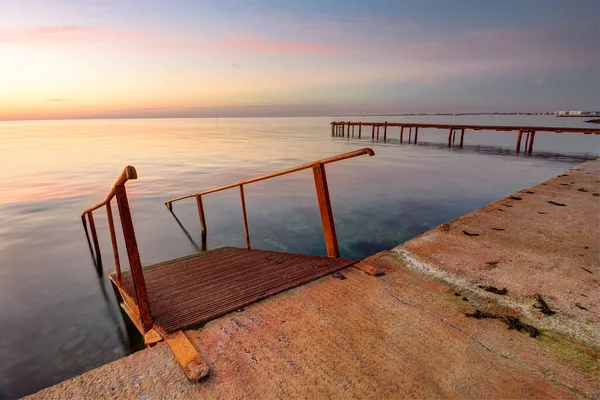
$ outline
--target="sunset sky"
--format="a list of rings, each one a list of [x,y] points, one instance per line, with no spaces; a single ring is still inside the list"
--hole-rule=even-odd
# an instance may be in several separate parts
[[[600,1],[446,1],[360,1],[344,0],[182,1],[0,0],[0,120],[60,118],[122,117],[331,115],[336,114],[427,112],[550,111],[566,109],[600,110]]]

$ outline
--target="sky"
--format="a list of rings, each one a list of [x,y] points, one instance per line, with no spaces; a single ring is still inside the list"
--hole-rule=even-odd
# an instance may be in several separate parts
[[[82,118],[258,116],[314,116],[385,113],[436,112],[526,112],[568,110],[600,110],[600,0],[485,1],[407,0],[376,1],[332,0],[193,1],[121,0],[0,0],[0,120]]]

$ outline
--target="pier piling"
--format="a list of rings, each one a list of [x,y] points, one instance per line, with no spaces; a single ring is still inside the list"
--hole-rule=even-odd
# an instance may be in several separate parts
[[[384,142],[386,141],[387,137],[387,121],[385,121],[384,130]]]
[[[535,131],[532,131],[531,134],[528,149],[528,153],[531,154],[532,152],[534,139],[535,135]]]

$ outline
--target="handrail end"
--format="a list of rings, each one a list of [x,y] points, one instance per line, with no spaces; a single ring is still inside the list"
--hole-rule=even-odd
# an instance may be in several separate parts
[[[132,179],[136,179],[138,178],[136,169],[133,166],[129,165],[127,166],[126,166],[124,170],[126,175],[127,180]]]
[[[370,148],[366,148],[364,149],[369,156],[373,156],[375,155],[374,151]]]
[[[166,207],[167,207],[169,211],[172,211],[172,202],[170,201],[165,201],[164,203]]]

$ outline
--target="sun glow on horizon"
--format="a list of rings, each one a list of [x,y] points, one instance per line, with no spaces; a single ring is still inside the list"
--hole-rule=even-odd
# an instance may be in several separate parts
[[[343,2],[332,2],[321,10],[317,4],[304,11],[288,5],[257,11],[244,9],[233,13],[224,6],[150,6],[146,9],[135,9],[136,2],[124,5],[113,3],[67,7],[65,2],[44,9],[42,2],[29,1],[29,11],[39,10],[28,17],[18,6],[8,7],[0,18],[0,75],[3,79],[0,94],[0,120],[25,119],[163,115],[164,111],[304,105],[320,106],[323,113],[379,107],[430,112],[406,108],[416,104],[455,111],[457,96],[470,98],[475,112],[478,107],[522,107],[539,103],[538,110],[565,108],[598,109],[600,59],[596,29],[587,12],[580,11],[576,19],[565,18],[565,10],[528,10],[538,18],[524,27],[516,27],[508,16],[502,19],[490,9],[479,11],[489,24],[463,27],[461,10],[448,10],[449,28],[438,28],[436,18],[409,4],[373,3],[373,9],[333,11],[345,8]],[[553,23],[561,18],[560,27]]]

